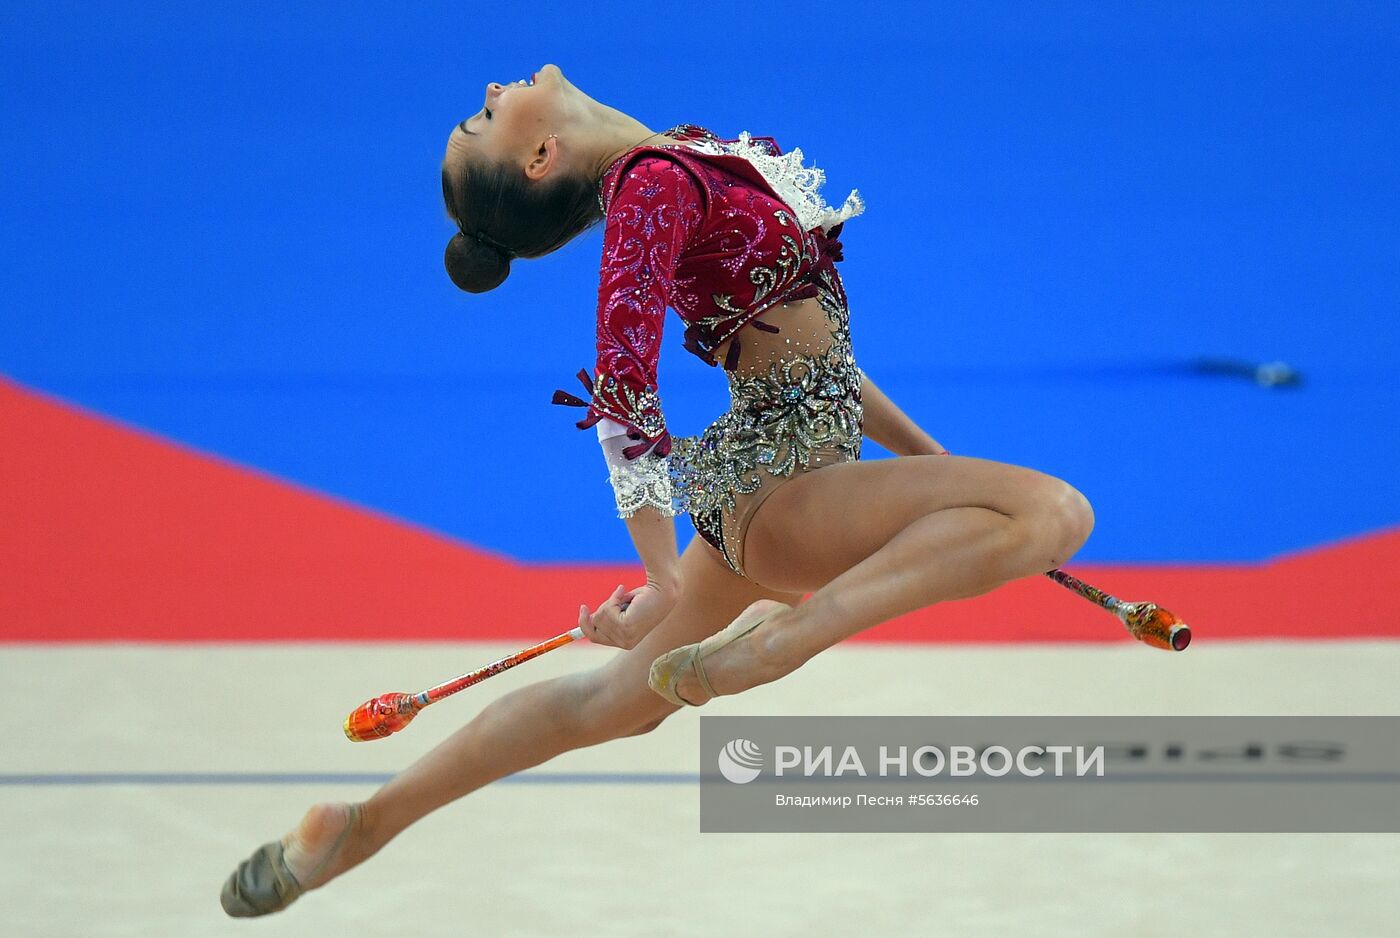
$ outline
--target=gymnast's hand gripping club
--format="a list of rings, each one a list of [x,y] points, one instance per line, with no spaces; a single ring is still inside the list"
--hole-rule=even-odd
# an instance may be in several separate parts
[[[498,660],[478,669],[442,683],[417,694],[388,693],[368,701],[356,708],[344,721],[345,736],[352,741],[369,741],[386,737],[406,727],[423,708],[523,662],[583,638],[584,634],[581,628],[574,628],[567,632]]]

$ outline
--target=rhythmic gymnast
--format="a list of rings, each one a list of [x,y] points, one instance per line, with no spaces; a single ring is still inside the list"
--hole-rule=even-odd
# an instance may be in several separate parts
[[[1026,468],[952,455],[907,417],[856,365],[851,349],[847,300],[835,263],[842,259],[839,232],[864,207],[856,191],[834,210],[819,193],[823,175],[765,136],[724,139],[691,124],[659,132],[581,92],[552,64],[527,81],[487,85],[482,109],[451,130],[441,170],[446,208],[458,228],[444,258],[451,280],[465,292],[484,293],[506,280],[513,259],[546,255],[603,220],[595,373],[582,372],[582,395],[556,391],[555,402],[586,408],[579,426],[597,431],[619,509],[646,571],[643,586],[616,590],[594,610],[581,606],[577,623],[590,640],[622,651],[597,670],[543,681],[505,695],[362,803],[316,804],[290,834],[259,849],[229,877],[221,897],[225,911],[237,917],[272,913],[365,860],[419,818],[497,779],[537,765],[569,750],[651,731],[678,709],[776,680],[831,646],[873,625],[934,603],[973,596],[1063,564],[1088,538],[1094,518],[1085,497],[1063,481]],[[667,305],[680,314],[687,349],[726,373],[733,405],[696,438],[671,438],[656,390],[660,339]],[[686,510],[699,536],[679,555],[672,516]],[[858,462],[863,434],[898,458]]]

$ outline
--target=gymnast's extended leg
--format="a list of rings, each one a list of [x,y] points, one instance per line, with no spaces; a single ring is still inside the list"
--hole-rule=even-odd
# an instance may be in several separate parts
[[[597,669],[535,683],[502,696],[359,806],[331,803],[314,806],[284,843],[287,865],[304,890],[317,887],[368,858],[409,825],[438,808],[506,775],[543,763],[562,752],[649,731],[676,709],[647,689],[646,674],[652,660],[667,649],[700,640],[737,616],[749,604],[768,597],[794,603],[798,597],[764,589],[730,571],[698,537],[680,558],[684,588],[675,608],[642,642]],[[259,914],[230,897],[225,889],[225,909],[232,914]]]

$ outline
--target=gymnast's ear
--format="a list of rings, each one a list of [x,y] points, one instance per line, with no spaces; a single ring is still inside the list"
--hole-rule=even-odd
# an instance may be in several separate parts
[[[525,173],[528,178],[536,182],[546,177],[558,164],[560,157],[557,135],[551,134],[543,140],[532,160],[526,165]]]

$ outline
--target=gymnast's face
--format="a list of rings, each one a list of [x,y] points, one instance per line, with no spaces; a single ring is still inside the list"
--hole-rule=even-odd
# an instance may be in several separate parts
[[[531,179],[540,179],[561,169],[563,160],[556,134],[563,135],[577,112],[579,99],[583,97],[556,65],[546,64],[530,79],[505,85],[495,82],[488,83],[481,109],[454,128],[449,137],[444,162],[449,167],[464,160],[483,160],[519,164]]]

